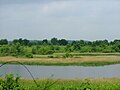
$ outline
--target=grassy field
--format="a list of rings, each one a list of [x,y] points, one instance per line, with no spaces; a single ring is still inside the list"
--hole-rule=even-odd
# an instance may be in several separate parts
[[[120,64],[120,55],[119,57],[117,53],[117,55],[115,54],[116,55],[111,54],[110,56],[110,54],[104,55],[102,53],[101,57],[99,53],[98,57],[97,55],[95,56],[96,55],[92,56],[93,55],[89,56],[90,55],[86,56],[86,53],[84,56],[76,57],[60,58],[49,58],[47,57],[46,59],[46,54],[44,57],[38,58],[39,57],[35,58],[18,58],[10,56],[2,57],[0,57],[0,63],[3,63],[11,61],[18,61],[24,64],[33,65],[58,65],[65,66],[69,65],[84,66],[100,66],[105,65],[116,64]]]
[[[120,78],[102,78],[100,79],[37,79],[37,81],[36,79],[37,85],[32,81],[34,80],[30,80],[20,79],[19,83],[19,87],[20,87],[22,88],[18,90],[119,90],[120,88]]]
[[[81,53],[78,52],[74,53],[67,53],[73,56],[74,58],[78,58],[82,56],[120,56],[120,53]],[[34,55],[34,58],[49,58],[51,56],[54,58],[63,58],[66,53],[55,53],[51,55]]]
[[[56,83],[49,87],[48,88],[48,90],[119,90],[120,88],[120,78],[114,78],[110,79],[80,79],[66,80],[49,80],[48,87],[50,85],[54,82],[56,81]],[[39,83],[40,87],[44,88],[46,84],[46,82],[48,82],[47,80],[38,80],[38,85]],[[29,81],[26,82],[29,82],[29,83],[28,87],[29,86],[32,84],[31,81]],[[23,81],[25,85],[26,81]]]

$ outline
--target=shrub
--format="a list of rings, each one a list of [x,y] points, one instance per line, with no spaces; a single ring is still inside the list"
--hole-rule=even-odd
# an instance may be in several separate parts
[[[54,56],[48,56],[48,58],[54,58]]]
[[[29,53],[24,56],[28,58],[33,58],[33,55],[30,53]]]
[[[67,53],[63,55],[63,58],[72,58],[74,56],[71,54]]]
[[[10,75],[6,75],[5,79],[1,79],[0,82],[0,89],[5,90],[24,90],[24,89],[20,87],[20,83],[19,82],[20,78],[18,77],[14,78],[14,77],[11,73]]]

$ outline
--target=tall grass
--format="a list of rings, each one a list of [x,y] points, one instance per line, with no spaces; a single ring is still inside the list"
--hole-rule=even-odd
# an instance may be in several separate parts
[[[8,76],[4,79],[0,79],[0,90],[119,90],[120,88],[120,78],[104,79],[68,79],[64,80],[66,79],[62,80],[62,79],[57,80],[57,83],[55,79],[43,79],[41,80],[37,79],[37,84],[40,86],[38,86],[31,80],[26,80],[18,78],[13,78],[13,76]]]

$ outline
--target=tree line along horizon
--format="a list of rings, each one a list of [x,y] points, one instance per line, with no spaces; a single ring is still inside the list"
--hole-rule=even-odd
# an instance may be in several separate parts
[[[34,54],[43,55],[49,55],[55,53],[69,53],[73,52],[78,53],[94,53],[98,52],[103,53],[111,53],[120,52],[120,40],[118,39],[113,40],[115,41],[101,40],[92,41],[80,40],[69,40],[63,39],[51,38],[51,40],[44,39],[42,40],[31,40],[19,38],[20,39],[15,39],[11,41],[9,41],[6,39],[1,39],[0,42],[0,56],[22,56],[30,58],[32,58]]]

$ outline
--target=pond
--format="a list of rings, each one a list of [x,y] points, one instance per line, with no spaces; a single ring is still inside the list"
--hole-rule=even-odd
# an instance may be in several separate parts
[[[115,64],[115,65],[99,66],[94,67],[90,66],[89,67],[79,66],[45,66],[29,65],[25,65],[30,71],[34,77],[35,78],[71,78],[69,79],[74,78],[105,78],[120,77],[120,64]],[[21,65],[12,65],[9,64],[5,65],[1,67],[0,68],[0,76],[3,77],[7,74],[11,74],[12,72],[12,74],[21,76],[23,78],[27,79],[31,79],[31,77],[28,71]]]

